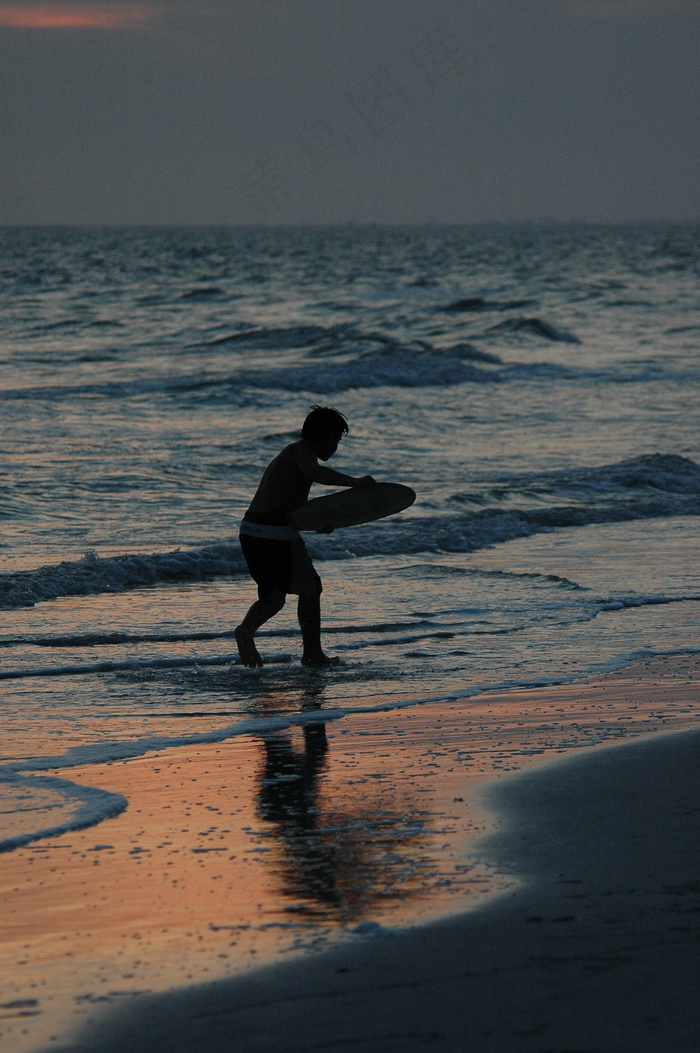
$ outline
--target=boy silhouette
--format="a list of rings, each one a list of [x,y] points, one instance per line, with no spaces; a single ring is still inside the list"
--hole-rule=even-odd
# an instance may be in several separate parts
[[[320,600],[322,585],[299,532],[291,523],[288,514],[307,501],[312,483],[367,488],[376,484],[370,475],[355,478],[318,463],[333,456],[341,439],[350,430],[346,419],[337,409],[315,406],[305,418],[300,439],[284,448],[268,465],[240,527],[240,543],[251,575],[258,587],[258,597],[234,632],[242,664],[250,668],[261,667],[263,662],[253,640],[258,629],[282,609],[289,593],[298,595],[298,616],[303,642],[302,665],[321,667],[333,661],[322,651]]]

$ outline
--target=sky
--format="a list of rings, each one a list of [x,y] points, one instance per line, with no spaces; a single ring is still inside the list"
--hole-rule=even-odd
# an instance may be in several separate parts
[[[153,0],[149,2],[32,2],[0,3],[0,224],[211,224],[468,223],[526,221],[625,222],[700,219],[700,0]]]

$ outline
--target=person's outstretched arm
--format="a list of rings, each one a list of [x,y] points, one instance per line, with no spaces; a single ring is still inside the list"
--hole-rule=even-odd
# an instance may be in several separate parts
[[[350,487],[368,488],[375,485],[375,479],[371,476],[353,477],[324,465],[319,464],[317,457],[309,450],[300,449],[297,454],[297,464],[304,474],[314,482],[326,485],[336,485]]]

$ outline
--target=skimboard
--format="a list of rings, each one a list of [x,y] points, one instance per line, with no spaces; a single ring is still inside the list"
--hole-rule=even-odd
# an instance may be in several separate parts
[[[298,530],[324,532],[334,529],[368,523],[398,513],[413,504],[417,495],[410,487],[395,483],[379,483],[367,488],[350,488],[308,501],[290,514],[290,518]]]

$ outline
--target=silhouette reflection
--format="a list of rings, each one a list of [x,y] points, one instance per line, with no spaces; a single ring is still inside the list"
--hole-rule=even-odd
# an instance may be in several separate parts
[[[363,775],[360,760],[332,769],[325,723],[320,717],[297,729],[271,732],[261,736],[262,760],[256,811],[266,826],[261,833],[270,837],[278,850],[265,857],[279,877],[282,896],[295,902],[285,910],[326,921],[346,922],[360,919],[377,902],[403,901],[410,895],[426,894],[434,863],[424,851],[429,814],[417,808],[410,781],[404,779],[402,794],[397,794],[391,772]],[[302,709],[321,708],[320,691],[304,697]],[[371,751],[368,760],[376,766],[376,757]]]

